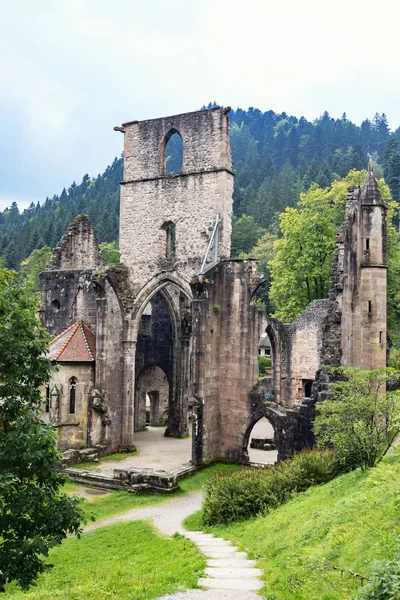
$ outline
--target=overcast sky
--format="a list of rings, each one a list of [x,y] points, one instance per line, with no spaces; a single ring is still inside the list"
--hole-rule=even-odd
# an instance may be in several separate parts
[[[400,125],[400,78],[399,9],[397,0],[334,0],[80,0],[0,0],[0,210],[16,200],[21,208],[60,191],[74,180],[80,182],[84,174],[97,175],[122,151],[122,135],[113,131],[113,127],[125,121],[145,119],[194,110],[211,101],[245,109],[250,106],[315,119],[326,109],[335,118],[344,113],[357,124],[379,112],[385,112],[393,129]]]

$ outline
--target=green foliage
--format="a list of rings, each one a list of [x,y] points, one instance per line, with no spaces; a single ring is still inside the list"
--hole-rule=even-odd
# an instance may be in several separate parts
[[[265,373],[266,369],[271,367],[272,365],[272,361],[270,357],[266,356],[258,356],[259,375],[261,376],[266,374]]]
[[[55,446],[56,440],[53,429],[41,421],[41,388],[50,378],[51,362],[46,356],[48,345],[48,336],[46,331],[39,323],[36,316],[39,304],[30,284],[15,272],[0,269],[0,399],[0,508],[0,590],[4,589],[4,583],[15,580],[25,589],[49,566],[43,562],[43,556],[47,556],[49,548],[59,544],[69,533],[79,533],[82,514],[78,499],[68,497],[59,491],[66,479],[57,468],[60,456]]]
[[[358,573],[369,579],[377,561],[391,560],[398,555],[400,474],[400,456],[398,451],[387,456],[373,469],[366,471],[356,470],[337,477],[323,486],[314,486],[264,516],[258,516],[249,520],[206,528],[215,535],[228,539],[248,552],[250,558],[258,558],[257,566],[264,570],[262,596],[271,600],[347,600],[355,595],[360,585],[360,579],[353,577],[349,571]],[[202,526],[197,518],[197,524],[191,522],[196,529]]]
[[[50,559],[55,566],[52,570],[43,574],[39,579],[36,587],[28,592],[22,593],[13,586],[7,586],[7,597],[16,600],[106,600],[119,599],[150,600],[180,591],[183,588],[194,588],[204,572],[205,558],[191,541],[178,534],[168,538],[163,536],[149,523],[142,521],[118,523],[83,535],[80,540],[69,538],[58,548],[51,551]]]
[[[264,283],[257,289],[257,297],[263,304],[264,308],[268,315],[272,313],[274,309],[270,296],[271,278],[270,263],[275,256],[275,252],[274,245],[277,238],[272,234],[267,232],[260,238],[255,246],[249,251],[248,256],[254,258],[258,261],[258,270],[263,275]],[[241,255],[241,257],[246,258],[246,255]]]
[[[256,222],[252,216],[244,215],[238,219],[233,218],[232,229],[231,253],[233,257],[238,257],[242,253],[247,254],[256,244],[259,239],[265,232]]]
[[[395,348],[391,348],[389,358],[389,366],[397,371],[400,371],[400,352],[399,350]]]
[[[276,308],[274,316],[286,322],[292,321],[312,300],[327,297],[329,287],[333,252],[336,241],[336,231],[342,223],[344,215],[347,187],[357,185],[362,186],[367,171],[353,171],[340,181],[334,181],[329,188],[323,188],[313,185],[306,193],[302,194],[296,208],[288,208],[280,215],[280,224],[282,237],[275,242],[275,256],[270,263],[272,282],[270,292],[270,297]],[[388,239],[387,243],[388,281],[388,318],[390,331],[397,332],[400,318],[400,295],[398,291],[400,282],[400,237],[391,223],[398,206],[391,200],[389,188],[382,179],[378,183],[382,197],[388,204]]]
[[[112,242],[103,242],[99,244],[99,248],[102,255],[107,266],[108,265],[120,265],[120,254],[118,244],[115,240]]]
[[[206,483],[203,504],[203,516],[204,524],[208,526],[220,523],[228,523],[265,513],[288,500],[293,494],[303,491],[311,485],[324,483],[333,478],[337,471],[337,465],[336,456],[332,450],[321,450],[304,451],[294,456],[294,458],[263,469],[246,468],[231,474],[217,473]]]
[[[27,259],[21,262],[21,271],[26,278],[31,282],[35,291],[39,290],[39,274],[44,271],[52,255],[51,249],[47,246],[43,246],[42,248],[33,250]]]
[[[354,368],[340,368],[333,370],[333,374],[340,380],[332,385],[333,393],[333,398],[317,405],[317,416],[314,421],[313,429],[320,446],[334,446],[340,463],[346,469],[360,467],[364,470],[374,466],[387,451],[393,440],[400,430],[400,390],[386,392],[386,384],[391,381],[398,381],[399,374],[391,369],[384,369],[373,371],[366,371]]]
[[[396,558],[378,563],[370,576],[371,580],[364,586],[363,586],[353,600],[400,600],[400,556],[397,556]]]

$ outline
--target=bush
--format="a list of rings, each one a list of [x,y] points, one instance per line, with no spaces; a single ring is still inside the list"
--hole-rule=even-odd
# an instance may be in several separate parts
[[[266,468],[244,468],[232,474],[217,473],[206,483],[203,505],[203,521],[207,526],[219,523],[228,523],[265,513],[288,500],[293,494],[303,491],[312,485],[324,483],[332,479],[337,472],[337,463],[335,454],[331,449],[306,451],[296,454],[294,458]]]
[[[361,588],[354,600],[400,600],[400,557],[398,557],[391,561],[385,561],[379,564],[375,572],[372,573],[372,580]]]
[[[266,356],[258,356],[259,375],[265,375],[265,371],[267,367],[268,368],[272,366],[272,361],[270,357]]]
[[[359,467],[363,470],[373,467],[385,454],[400,430],[400,390],[386,391],[388,383],[396,383],[399,379],[399,372],[392,369],[381,369],[372,371],[341,367],[331,371],[338,380],[331,387],[333,398],[317,404],[317,414],[312,428],[320,446],[334,447],[344,470],[349,470]]]

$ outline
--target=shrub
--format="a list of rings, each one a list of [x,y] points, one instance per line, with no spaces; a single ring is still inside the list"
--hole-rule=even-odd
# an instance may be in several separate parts
[[[360,589],[354,600],[400,600],[400,556],[393,560],[381,562],[372,574],[372,579]]]
[[[392,369],[381,369],[373,371],[365,371],[354,368],[339,368],[331,371],[339,380],[332,385],[333,397],[317,405],[317,416],[314,421],[313,430],[320,446],[335,447],[338,456],[344,470],[359,467],[363,470],[373,467],[383,456],[400,430],[400,390],[386,391],[387,384],[397,382],[399,378],[399,373]]]
[[[296,454],[294,458],[266,468],[244,468],[232,474],[217,473],[206,483],[203,505],[203,520],[205,525],[213,525],[219,523],[228,523],[265,513],[283,503],[296,493],[303,491],[312,485],[324,483],[332,479],[337,472],[337,462],[335,453],[330,449],[305,451]]]
[[[272,366],[272,361],[270,357],[266,356],[258,356],[259,375],[265,375],[265,371],[267,367],[268,368]]]

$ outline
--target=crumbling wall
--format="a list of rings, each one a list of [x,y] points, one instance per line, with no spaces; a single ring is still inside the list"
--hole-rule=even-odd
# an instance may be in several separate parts
[[[87,215],[79,215],[70,223],[68,228],[62,237],[59,243],[53,251],[52,256],[47,266],[47,270],[91,269],[95,269],[104,265],[104,261],[99,251],[93,226]]]
[[[41,320],[52,336],[58,335],[77,321],[81,320],[88,324],[95,333],[96,329],[96,292],[92,280],[93,270],[69,270],[47,271],[40,274],[40,289],[43,308],[40,313]]]

